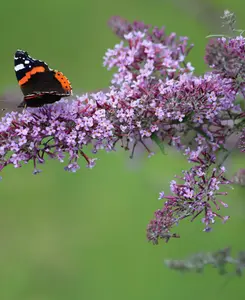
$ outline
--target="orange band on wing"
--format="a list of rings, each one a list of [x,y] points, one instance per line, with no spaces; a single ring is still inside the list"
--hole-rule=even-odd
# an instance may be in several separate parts
[[[55,73],[55,78],[59,81],[62,86],[62,88],[66,91],[71,93],[72,91],[71,83],[69,81],[66,76],[63,76],[65,75],[61,72],[57,71]]]
[[[42,66],[38,66],[40,67],[35,67],[28,72],[26,74],[20,81],[19,79],[19,84],[20,86],[26,83],[31,77],[31,75],[33,75],[37,73],[45,72],[45,68]]]

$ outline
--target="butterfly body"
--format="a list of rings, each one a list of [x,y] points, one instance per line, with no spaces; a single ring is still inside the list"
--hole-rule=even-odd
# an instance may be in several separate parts
[[[58,101],[63,97],[66,97],[72,95],[72,88],[70,83],[66,76],[64,76],[62,72],[50,69],[46,63],[42,61],[30,57],[26,51],[17,50],[14,57],[15,67],[16,76],[20,87],[22,91],[24,96],[24,100],[18,107],[23,107],[27,106],[32,107],[37,107],[41,106]]]

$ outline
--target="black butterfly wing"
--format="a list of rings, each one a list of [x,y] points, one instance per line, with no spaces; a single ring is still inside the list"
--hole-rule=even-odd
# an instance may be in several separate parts
[[[26,83],[20,86],[25,97],[26,96],[36,94],[41,95],[39,94],[51,93],[63,96],[64,95],[70,95],[70,93],[66,92],[63,88],[60,82],[56,79],[55,75],[55,71],[47,70],[49,71],[40,72],[36,73],[30,77]]]
[[[72,93],[72,88],[70,83],[68,79],[60,72],[50,69],[46,63],[42,61],[30,57],[26,51],[17,50],[15,54],[15,68],[16,76],[22,91],[24,95],[24,103],[28,106],[40,106],[46,103],[52,103],[59,100],[62,96],[70,96]]]

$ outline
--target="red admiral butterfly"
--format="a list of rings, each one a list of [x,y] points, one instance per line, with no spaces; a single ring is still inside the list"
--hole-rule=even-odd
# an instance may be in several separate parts
[[[39,107],[45,104],[52,103],[58,101],[63,97],[72,95],[72,88],[70,83],[68,79],[60,72],[55,70],[50,69],[46,63],[40,60],[35,59],[29,56],[27,52],[21,50],[17,50],[14,57],[15,65],[15,70],[17,79],[22,91],[24,95],[24,100],[18,107]]]

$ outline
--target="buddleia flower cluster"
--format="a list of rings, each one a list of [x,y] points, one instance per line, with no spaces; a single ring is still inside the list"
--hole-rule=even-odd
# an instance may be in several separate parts
[[[225,248],[214,252],[204,253],[198,253],[185,260],[165,260],[166,266],[174,270],[182,272],[193,271],[197,273],[202,273],[205,267],[209,265],[217,269],[220,275],[226,275],[230,272],[230,275],[242,276],[245,265],[245,251],[239,252],[235,257],[231,255],[231,248]],[[232,274],[229,269],[228,265],[233,265],[234,271],[233,269]]]
[[[229,217],[219,214],[220,206],[228,207],[220,198],[228,193],[220,190],[221,186],[229,185],[230,181],[226,179],[223,162],[231,151],[227,145],[230,137],[236,136],[238,141],[234,143],[243,153],[245,136],[244,131],[245,116],[240,104],[244,99],[244,76],[245,72],[244,41],[242,36],[231,38],[217,38],[210,41],[207,46],[205,59],[209,71],[201,76],[194,75],[194,68],[187,58],[193,45],[189,44],[187,37],[179,37],[174,33],[167,35],[164,28],[153,27],[140,22],[131,23],[119,17],[113,17],[108,24],[121,40],[114,48],[106,51],[104,58],[104,66],[109,70],[113,68],[114,72],[109,88],[105,91],[79,96],[71,101],[62,100],[56,103],[38,108],[27,108],[22,113],[13,112],[6,114],[0,122],[0,170],[11,164],[16,168],[30,161],[34,163],[34,174],[39,172],[38,165],[44,163],[47,158],[63,161],[67,155],[68,163],[64,170],[75,172],[81,167],[79,157],[85,158],[87,167],[91,168],[95,165],[96,157],[94,156],[99,150],[114,151],[119,142],[125,150],[130,150],[133,159],[135,147],[139,144],[143,145],[151,157],[152,151],[147,145],[147,140],[152,139],[163,152],[165,143],[183,152],[192,167],[174,180],[170,184],[171,195],[160,192],[160,199],[165,199],[162,209],[155,212],[155,217],[147,226],[147,239],[155,244],[161,239],[167,241],[172,237],[179,237],[178,233],[172,233],[172,229],[183,219],[188,217],[192,220],[201,215],[205,231],[210,231],[217,217],[224,223]],[[85,153],[88,145],[92,146],[92,154]]]

